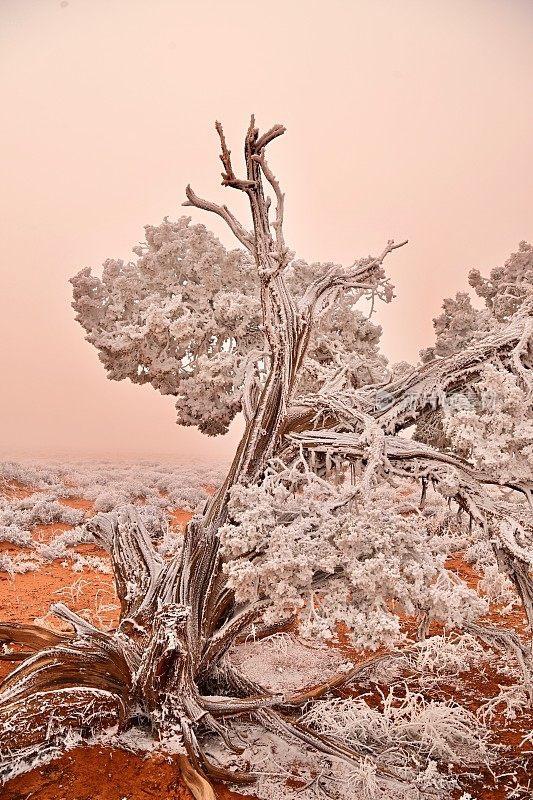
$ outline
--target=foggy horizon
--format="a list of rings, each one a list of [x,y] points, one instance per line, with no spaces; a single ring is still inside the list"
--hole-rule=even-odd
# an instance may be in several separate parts
[[[373,319],[383,326],[382,349],[391,361],[417,362],[419,350],[434,343],[432,323],[444,298],[468,289],[468,269],[477,267],[485,275],[508,258],[522,240],[533,241],[532,158],[533,5],[526,0],[433,0],[361,0],[283,4],[278,0],[257,8],[238,0],[222,6],[213,1],[191,4],[169,0],[4,0],[0,5],[0,81],[5,117],[0,131],[2,195],[1,328],[0,458],[74,458],[124,460],[226,461],[234,450],[243,422],[235,422],[227,436],[212,438],[176,425],[173,400],[148,387],[110,381],[73,314],[69,278],[86,265],[98,273],[105,258],[133,259],[132,249],[144,236],[143,226],[185,215],[213,230],[227,247],[238,246],[218,218],[182,206],[187,182],[203,197],[227,204],[247,220],[243,199],[220,185],[219,145],[213,121],[221,120],[237,166],[251,112],[262,130],[281,122],[288,132],[271,146],[268,160],[286,195],[285,237],[298,258],[347,264],[362,256],[379,253],[389,238],[410,242],[387,260],[386,270],[396,288],[392,305],[380,304]]]

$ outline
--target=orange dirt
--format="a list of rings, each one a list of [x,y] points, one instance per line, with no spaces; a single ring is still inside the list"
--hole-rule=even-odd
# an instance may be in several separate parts
[[[34,489],[24,485],[17,481],[9,481],[0,487],[0,494],[9,499],[24,499],[41,490]]]
[[[40,768],[27,773],[9,782],[0,792],[1,800],[74,800],[144,800],[192,800],[193,796],[183,782],[177,757],[165,757],[159,753],[148,757],[116,748],[96,746],[90,747],[86,746],[76,748]],[[221,800],[243,797],[220,787],[215,787],[216,796]]]
[[[167,758],[159,754],[142,755],[112,747],[82,746],[74,749],[41,768],[33,770],[10,781],[0,789],[0,800],[148,800],[152,797],[161,800],[188,800],[192,798],[181,777],[177,757]],[[111,627],[117,619],[118,605],[111,575],[85,569],[81,572],[72,571],[72,561],[58,559],[34,572],[10,575],[0,572],[0,619],[6,621],[33,622],[37,620],[51,627],[60,627],[60,622],[47,612],[51,603],[61,601],[96,624]],[[533,712],[518,713],[516,720],[507,720],[499,713],[492,722],[493,743],[505,748],[491,770],[483,769],[478,777],[461,776],[461,788],[452,797],[459,798],[466,790],[477,800],[506,800],[512,796],[520,800],[533,797],[528,781],[533,769],[533,745],[520,743],[533,728]],[[500,686],[508,684],[509,679],[489,664],[484,670],[461,674],[460,686],[440,684],[425,694],[435,700],[456,699],[474,712],[482,700],[497,696]],[[447,567],[473,587],[480,578],[459,552],[447,560]],[[71,526],[53,523],[36,526],[32,533],[35,540],[47,542],[60,531],[69,530]],[[518,608],[505,617],[505,624],[524,634],[526,629],[523,611]],[[349,646],[345,630],[339,627],[339,645],[347,657],[361,659],[370,654],[357,653]],[[33,491],[19,484],[12,483],[0,491],[11,498],[24,498]],[[61,499],[65,505],[92,513],[94,504],[79,497]],[[176,508],[172,514],[171,527],[182,529],[193,514]],[[108,560],[106,552],[93,544],[82,544],[75,547],[78,552]],[[216,797],[222,800],[244,797],[221,786],[214,786]],[[486,619],[487,624],[502,624],[500,609],[494,605]],[[379,690],[388,688],[376,686],[368,700],[373,706],[380,703]],[[405,630],[413,634],[416,621],[406,617],[402,622]],[[23,548],[5,543],[0,545],[0,551],[13,553]],[[0,661],[0,679],[13,668],[9,662]],[[430,633],[442,633],[441,627],[433,623]],[[350,689],[337,691],[340,696],[349,696]]]
[[[87,516],[91,516],[94,512],[94,504],[92,501],[77,497],[73,497],[69,498],[60,498],[58,502],[66,506],[71,508],[85,511]]]
[[[184,529],[186,525],[193,516],[192,512],[186,511],[182,509],[178,508],[171,512],[171,529]]]

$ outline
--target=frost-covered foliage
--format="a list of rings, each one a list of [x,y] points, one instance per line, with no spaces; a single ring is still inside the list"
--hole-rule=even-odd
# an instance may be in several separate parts
[[[422,441],[451,449],[471,459],[479,467],[497,474],[504,481],[530,479],[533,462],[533,383],[519,359],[528,355],[528,334],[526,329],[523,341],[517,343],[509,364],[498,357],[484,364],[479,373],[473,372],[471,385],[439,399],[439,411],[428,411],[418,422],[415,437]],[[460,292],[453,298],[444,299],[442,314],[434,319],[435,345],[421,352],[422,362],[430,364],[433,360],[452,356],[490,336],[496,336],[518,315],[531,317],[533,306],[533,246],[521,241],[518,251],[512,254],[502,267],[492,269],[488,278],[482,276],[479,270],[470,270],[469,281],[477,296],[484,300],[484,308],[474,307],[468,293]]]
[[[245,748],[241,758],[232,760],[249,763],[258,779],[253,787],[254,796],[262,800],[364,800],[447,800],[457,784],[454,778],[439,771],[436,760],[413,753],[417,763],[403,761],[401,768],[389,767],[397,772],[396,777],[386,776],[387,758],[375,759],[362,753],[357,764],[349,765],[337,758],[323,756],[310,748],[304,749],[297,744],[255,727],[239,725],[235,728]],[[207,753],[227,766],[231,765],[226,755],[209,743]],[[407,755],[398,748],[388,754],[390,762],[394,762],[393,754]]]
[[[182,217],[176,222],[164,221],[158,226],[145,226],[145,243],[134,248],[137,261],[106,260],[100,279],[86,267],[72,279],[76,317],[87,333],[87,338],[96,348],[110,378],[116,380],[128,378],[135,383],[148,383],[162,393],[176,396],[177,422],[183,425],[197,425],[202,432],[212,435],[224,433],[241,407],[243,382],[252,370],[258,385],[263,384],[269,364],[262,356],[264,350],[259,289],[255,263],[241,250],[226,250],[219,240],[201,224],[191,225],[189,217]],[[314,332],[301,381],[301,390],[315,389],[328,379],[331,369],[344,369],[354,386],[377,381],[383,377],[386,360],[378,351],[381,329],[354,308],[356,293],[347,291],[338,296],[338,302],[322,316]],[[287,282],[296,295],[302,295],[311,282],[336,265],[295,260],[287,268]]]
[[[219,486],[224,477],[224,466],[211,463],[185,464],[82,462],[32,463],[8,461],[0,464],[0,492],[10,496],[9,487],[17,483],[24,489],[23,494],[27,494],[30,490],[42,492],[43,502],[48,503],[46,514],[68,514],[68,508],[55,506],[55,512],[50,510],[49,502],[61,498],[80,498],[93,501],[96,511],[108,511],[120,505],[132,502],[154,505],[163,508],[171,506],[193,511],[209,497],[208,489]],[[73,522],[66,518],[53,517],[49,520],[42,518],[43,523],[56,521]],[[33,508],[38,500],[28,500],[27,508]],[[16,491],[12,497],[18,498]]]
[[[349,766],[336,758],[327,758],[309,748],[303,750],[290,741],[283,740],[271,733],[240,725],[235,729],[246,748],[242,756],[229,760],[228,755],[212,744],[208,743],[208,752],[228,766],[243,760],[251,764],[258,778],[253,795],[266,800],[285,800],[289,798],[348,800],[431,800],[448,798],[457,787],[456,779],[437,767],[451,762],[474,767],[487,760],[487,731],[481,720],[458,703],[428,699],[418,692],[412,692],[405,685],[393,687],[379,696],[379,707],[370,706],[365,698],[330,698],[316,701],[303,716],[301,721],[307,728],[343,746],[349,746],[361,755],[358,765]],[[286,784],[290,778],[293,788]]]
[[[480,379],[475,388],[475,400],[462,408],[445,407],[443,417],[443,427],[455,450],[469,458],[478,468],[488,470],[498,475],[503,482],[517,482],[530,480],[533,473],[533,419],[531,387],[525,387],[516,375],[499,366],[487,363],[481,370]]]
[[[448,626],[457,626],[486,612],[486,603],[462,582],[446,570],[444,564],[448,547],[442,548],[440,515],[448,516],[441,505],[422,514],[398,492],[386,486],[379,487],[367,502],[356,510],[354,505],[346,505],[345,494],[354,492],[351,487],[336,489],[310,473],[295,492],[294,485],[285,486],[277,474],[269,475],[260,485],[234,487],[229,505],[231,521],[220,529],[225,572],[239,602],[269,599],[264,621],[271,622],[298,613],[299,629],[305,637],[320,636],[331,639],[335,635],[339,621],[347,626],[353,643],[364,649],[393,644],[401,635],[399,613],[438,619]]]
[[[467,292],[458,292],[454,298],[446,298],[442,303],[443,313],[433,320],[436,339],[435,345],[421,352],[421,358],[423,362],[428,363],[436,357],[445,357],[451,355],[476,340],[481,340],[489,332],[494,321],[492,316],[487,309],[481,310],[473,306],[470,296]]]
[[[533,248],[531,244],[521,241],[517,252],[512,254],[502,267],[496,267],[492,269],[488,278],[483,277],[478,269],[471,270],[469,274],[469,283],[475,290],[476,294],[484,299],[487,309],[500,321],[509,320],[529,299],[533,291]]]
[[[129,263],[110,259],[105,262],[101,279],[92,275],[90,269],[83,269],[72,281],[74,288],[74,307],[91,343],[96,346],[110,378],[117,380],[128,378],[135,383],[149,383],[163,394],[180,395],[177,402],[178,418],[181,424],[197,424],[197,418],[202,417],[201,429],[212,434],[223,432],[239,408],[239,396],[234,390],[244,353],[256,345],[260,322],[258,298],[253,294],[256,281],[253,266],[240,250],[227,251],[214,235],[202,225],[190,225],[190,218],[182,217],[175,224],[166,220],[159,226],[146,226],[145,231],[146,241],[134,249],[139,260]]]
[[[69,525],[76,525],[82,522],[85,516],[83,511],[65,506],[55,500],[51,495],[38,493],[17,501],[18,502],[2,511],[2,524],[20,528],[27,532],[38,525],[50,525],[54,522]]]
[[[328,733],[372,753],[393,751],[393,758],[406,759],[410,751],[440,760],[451,762],[461,762],[465,757],[469,760],[480,759],[486,755],[485,739],[486,735],[475,716],[454,702],[428,701],[421,693],[411,693],[406,687],[403,692],[390,691],[382,700],[381,709],[372,708],[362,699],[330,699],[317,702],[305,716],[305,720],[322,733]]]
[[[519,715],[531,708],[531,694],[522,683],[505,686],[501,686],[497,695],[483,703],[478,709],[477,716],[486,724],[494,719],[498,713],[506,720],[514,720]]]
[[[509,321],[533,296],[533,246],[522,240],[517,252],[513,253],[502,267],[496,267],[492,269],[488,278],[482,276],[478,269],[471,270],[469,274],[469,282],[478,297],[484,299],[484,308],[473,307],[469,294],[465,292],[458,292],[454,298],[446,298],[443,303],[443,313],[434,320],[436,338],[435,345],[422,352],[422,361],[429,361],[436,357],[444,357],[459,352],[461,348],[481,339],[491,331],[497,329],[497,324]]]

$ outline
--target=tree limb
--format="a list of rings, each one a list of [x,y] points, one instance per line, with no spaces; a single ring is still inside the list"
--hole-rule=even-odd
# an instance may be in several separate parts
[[[186,190],[187,201],[182,204],[184,206],[193,206],[216,214],[221,217],[225,221],[236,237],[241,243],[250,253],[254,254],[253,235],[248,231],[244,227],[233,214],[225,205],[221,206],[213,202],[200,198],[195,194],[190,185],[187,185]]]

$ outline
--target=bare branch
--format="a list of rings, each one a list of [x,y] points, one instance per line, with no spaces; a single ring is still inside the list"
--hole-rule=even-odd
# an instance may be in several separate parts
[[[213,202],[198,197],[188,184],[186,190],[188,201],[181,204],[184,206],[193,206],[206,211],[214,213],[221,217],[228,225],[236,237],[250,253],[254,254],[254,248],[253,244],[254,240],[253,235],[248,231],[244,227],[230,211],[225,205],[221,206]]]
[[[280,124],[276,124],[271,128],[256,141],[255,145],[255,149],[256,153],[260,153],[260,151],[266,147],[269,143],[279,136],[286,132],[286,128]]]
[[[276,125],[259,138],[253,115],[245,139],[246,178],[238,178],[234,171],[229,150],[221,123],[217,121],[215,125],[221,144],[221,152],[220,157],[224,170],[222,174],[222,184],[245,192],[249,199],[254,227],[254,233],[249,232],[225,206],[198,197],[189,185],[186,188],[187,202],[182,205],[195,207],[217,214],[226,222],[238,240],[256,259],[260,275],[269,280],[285,266],[287,252],[282,234],[283,214],[283,197],[276,179],[264,160],[263,151],[267,144],[286,130],[282,125]],[[261,180],[261,169],[275,190],[277,201],[276,221],[271,225],[275,232],[275,243],[270,231],[270,223],[268,217],[269,199],[264,197]]]
[[[222,185],[229,186],[246,191],[256,185],[256,181],[236,178],[231,161],[231,151],[228,149],[221,123],[217,121],[215,126],[220,139],[222,152],[220,158],[225,170],[222,174]]]

